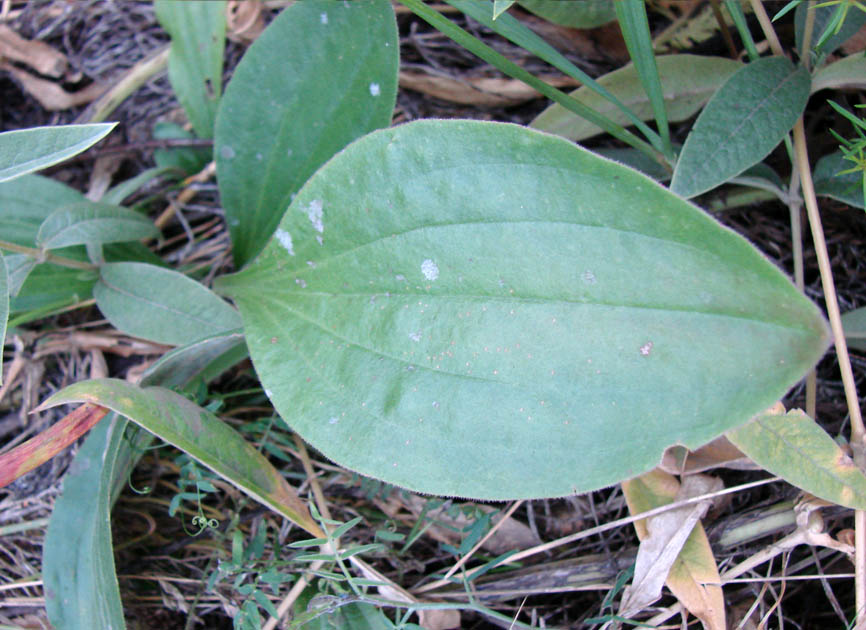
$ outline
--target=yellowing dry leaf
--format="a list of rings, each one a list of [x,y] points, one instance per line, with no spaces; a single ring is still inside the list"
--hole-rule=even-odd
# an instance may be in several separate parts
[[[230,0],[226,7],[226,18],[227,36],[233,41],[248,44],[257,39],[264,29],[265,25],[261,2],[257,0]]]
[[[12,75],[25,91],[36,99],[44,109],[51,111],[58,111],[80,106],[92,102],[105,92],[105,87],[95,83],[74,93],[68,92],[55,82],[37,77],[6,63],[0,63],[0,69],[8,71]]]
[[[686,609],[700,619],[706,630],[724,630],[726,626],[723,596],[717,567],[702,524],[696,520],[675,560],[670,564],[665,583]],[[720,482],[713,478],[701,475],[687,477],[682,486],[672,475],[658,469],[622,484],[630,512],[636,514],[680,500],[704,494],[719,489]],[[641,542],[638,558],[644,550],[644,541],[650,540],[656,529],[668,529],[668,537],[675,543],[676,527],[664,520],[657,526],[642,519],[634,524]],[[685,513],[677,520],[685,522],[709,507],[708,503],[684,508]],[[624,606],[632,608],[643,599],[624,600]],[[648,596],[650,581],[645,577],[645,592],[639,593],[645,600]],[[636,567],[635,584],[639,578]],[[658,533],[657,538],[663,540],[662,535]],[[648,576],[657,579],[657,575]]]

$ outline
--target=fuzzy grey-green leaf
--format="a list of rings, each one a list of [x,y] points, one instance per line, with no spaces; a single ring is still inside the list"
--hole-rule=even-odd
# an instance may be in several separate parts
[[[93,290],[98,307],[114,326],[127,334],[170,345],[184,345],[212,335],[239,328],[241,324],[237,311],[201,284],[175,271],[143,263],[122,262],[105,264],[100,269],[100,278]]]
[[[101,123],[97,124],[73,125],[31,128],[0,133],[0,183],[22,175],[36,171],[58,163],[85,150],[100,140],[112,130],[117,123]]]
[[[816,307],[793,287],[790,281],[744,240],[643,175],[578,148],[566,140],[511,125],[462,121],[423,121],[369,134],[336,156],[300,190],[264,252],[244,272],[222,278],[216,289],[233,298],[241,311],[249,349],[263,386],[286,422],[326,456],[353,470],[426,493],[496,499],[566,495],[605,486],[652,468],[670,443],[699,446],[771,405],[825,352],[827,329]],[[309,221],[312,210],[325,228],[321,232]]]
[[[111,204],[87,201],[77,203],[59,208],[47,217],[40,226],[36,239],[37,246],[46,249],[54,249],[76,245],[135,241],[159,236],[159,232],[154,225],[145,215],[130,209]]]
[[[765,158],[782,140],[804,110],[810,91],[810,74],[803,66],[794,66],[787,58],[771,57],[757,60],[740,69],[715,93],[699,116],[684,145],[672,177],[671,190],[684,197],[689,198],[707,191],[727,181]]]

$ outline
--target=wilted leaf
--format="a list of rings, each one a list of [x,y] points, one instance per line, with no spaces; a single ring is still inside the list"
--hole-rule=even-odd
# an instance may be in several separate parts
[[[244,272],[218,279],[217,289],[233,298],[241,311],[250,352],[260,379],[284,420],[326,456],[354,470],[425,493],[498,499],[564,495],[605,486],[652,468],[672,442],[695,448],[771,405],[825,352],[827,328],[816,308],[771,264],[744,240],[640,173],[593,155],[560,138],[509,125],[462,121],[424,121],[370,134],[334,157],[297,195],[263,254]]]
[[[796,486],[818,497],[837,504],[855,509],[866,509],[866,478],[853,461],[819,425],[801,410],[795,409],[783,415],[763,414],[758,416],[749,423],[727,432],[727,437],[741,450],[760,466]]]
[[[309,514],[305,505],[283,478],[263,456],[234,430],[210,412],[200,407],[173,391],[160,387],[141,388],[117,379],[97,379],[76,383],[53,395],[41,405],[40,409],[76,402],[89,403],[106,407],[124,416],[169,443],[179,448],[254,499],[290,520],[315,536],[324,535]]]

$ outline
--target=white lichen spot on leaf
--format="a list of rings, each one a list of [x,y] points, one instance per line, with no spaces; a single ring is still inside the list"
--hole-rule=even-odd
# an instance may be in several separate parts
[[[414,342],[420,342],[422,336],[421,332],[413,332],[408,335],[410,339]]]
[[[321,234],[324,230],[323,221],[323,201],[315,199],[311,201],[306,211],[306,213],[314,229]]]
[[[380,87],[378,83],[372,82],[374,83],[370,83],[369,88],[370,94],[374,97],[378,96],[380,93]]]
[[[290,255],[294,256],[295,254],[293,247],[293,242],[290,233],[282,229],[278,229],[275,233],[277,239]]]
[[[320,21],[322,25],[327,25],[328,23],[328,14],[324,12],[320,14]]]
[[[651,352],[653,347],[653,341],[649,341],[643,345],[639,349],[639,351],[642,356],[649,356]]]
[[[435,281],[439,276],[439,269],[437,264],[433,260],[429,259],[425,259],[421,265],[421,269],[422,273],[427,280],[431,281]]]

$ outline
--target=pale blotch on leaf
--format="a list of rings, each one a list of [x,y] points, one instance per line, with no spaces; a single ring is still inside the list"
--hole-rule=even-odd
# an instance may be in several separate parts
[[[233,159],[236,155],[234,150],[230,145],[225,145],[220,148],[220,156],[226,160]]]
[[[287,251],[290,255],[294,256],[295,254],[293,247],[293,243],[291,235],[286,231],[282,229],[278,229],[275,234],[276,238],[280,243]]]
[[[320,21],[322,25],[327,25],[328,23],[328,14],[324,12],[320,14]]]
[[[587,270],[582,274],[582,278],[585,283],[590,285],[596,283],[596,277],[592,271]]]
[[[337,417],[331,417],[329,420],[329,424],[337,424],[339,421]]]
[[[304,280],[300,278],[295,278],[295,283],[302,288],[306,288],[307,284]]]
[[[323,218],[323,202],[320,200],[312,200],[310,203],[306,212],[313,228],[321,234],[324,229],[322,218]]]
[[[431,281],[435,281],[439,276],[439,269],[437,264],[433,260],[429,259],[425,259],[421,265],[421,269],[422,273],[427,280]]]
[[[653,341],[649,341],[643,345],[639,349],[639,351],[642,356],[649,356],[651,352],[653,347]]]
[[[418,342],[421,340],[422,336],[421,332],[413,332],[408,335],[410,339],[414,342]]]
[[[380,93],[380,88],[379,84],[374,82],[375,83],[370,83],[369,88],[370,94],[375,97],[379,95]]]

